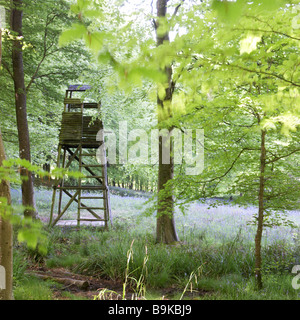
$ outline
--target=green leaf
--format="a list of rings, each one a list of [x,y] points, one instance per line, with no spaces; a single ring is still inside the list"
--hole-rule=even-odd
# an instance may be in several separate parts
[[[267,130],[276,129],[275,121],[270,119],[264,119],[261,124],[262,129]]]
[[[101,13],[99,10],[95,10],[89,9],[91,10],[85,10],[84,13],[84,17],[89,18],[99,18],[103,17],[102,11]]]
[[[257,46],[257,42],[258,44],[261,40],[261,36],[254,35],[250,34],[248,34],[246,38],[245,38],[240,41],[240,54],[244,53],[248,53],[248,54],[255,50]]]
[[[288,1],[280,0],[253,0],[254,5],[255,5],[260,9],[268,11],[271,10],[275,10],[277,9],[285,3]]]
[[[82,24],[73,24],[71,28],[66,30],[62,32],[59,38],[59,46],[63,46],[68,44],[72,42],[73,41],[82,39],[87,33],[87,31],[86,27]]]
[[[36,230],[28,229],[22,229],[24,230],[20,230],[18,234],[18,241],[21,242],[26,242],[29,248],[34,249],[36,248],[38,241],[38,237],[35,231]]]
[[[94,53],[100,53],[98,52],[102,49],[103,45],[104,34],[100,32],[89,33],[89,32],[84,34],[84,38],[86,43],[86,46],[90,48]]]
[[[166,35],[169,30],[168,22],[166,18],[164,17],[159,17],[158,22],[157,35],[160,37],[164,37],[162,36]]]
[[[166,92],[165,87],[161,84],[158,85],[158,91],[157,89],[158,96],[160,100],[164,100],[164,99],[166,96]]]
[[[219,17],[224,21],[230,23],[237,21],[241,16],[244,3],[244,1],[239,1],[235,2],[226,0],[221,1],[219,0],[214,0],[212,4],[212,8],[217,12]]]
[[[234,1],[230,0],[213,0],[212,7],[218,14],[218,15],[224,22],[231,23],[235,22],[242,16],[243,10],[249,10],[253,8],[256,11],[272,11],[276,10],[289,1],[283,0],[254,0],[251,2],[244,0],[238,0]]]
[[[77,4],[79,9],[80,9],[80,11],[84,10],[86,8],[91,5],[91,1],[89,0],[77,0]]]

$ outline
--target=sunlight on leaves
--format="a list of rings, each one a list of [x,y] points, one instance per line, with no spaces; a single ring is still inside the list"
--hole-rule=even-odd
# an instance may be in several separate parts
[[[249,54],[250,53],[255,50],[256,50],[257,46],[257,45],[261,40],[261,36],[256,36],[249,34],[248,36],[240,41],[240,54],[247,53]]]

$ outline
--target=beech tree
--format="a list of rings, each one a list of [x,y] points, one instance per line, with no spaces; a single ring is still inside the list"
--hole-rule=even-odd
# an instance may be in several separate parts
[[[11,202],[10,187],[8,180],[3,180],[0,175],[0,200],[1,204],[0,213],[0,265],[4,267],[5,273],[5,289],[1,290],[0,288],[0,300],[12,300],[13,296],[13,235],[13,231],[12,226],[6,214],[9,210],[9,206]],[[2,138],[1,127],[0,130],[0,168],[2,165],[2,163],[5,158],[5,151],[3,142]],[[2,49],[2,26],[0,22],[0,69],[1,71]]]
[[[21,152],[24,159],[31,159],[34,164],[54,163],[57,140],[57,127],[60,119],[61,102],[64,96],[61,87],[78,80],[81,74],[87,71],[92,75],[94,71],[89,67],[89,53],[84,48],[74,45],[63,48],[58,48],[58,37],[62,28],[71,23],[67,16],[67,4],[62,0],[57,2],[49,1],[42,2],[36,1],[22,1],[22,6],[18,5],[18,15],[22,10],[22,38],[12,36],[18,34],[9,29],[3,32],[3,67],[0,77],[1,84],[0,91],[2,132],[7,154],[11,157],[16,157]],[[16,103],[14,70],[20,73],[20,68],[13,67],[13,60],[18,61],[20,67],[20,60],[18,60],[22,54],[25,91],[26,95],[21,95],[17,102],[18,104],[26,102],[26,108],[16,108],[18,123],[16,123],[16,118],[11,113],[11,105]],[[23,184],[23,194],[25,199],[23,203],[36,211],[34,207],[34,195],[31,182],[31,173],[27,178],[27,170],[21,170],[26,179]],[[30,134],[30,140],[26,138],[27,127]],[[20,143],[25,145],[18,150],[16,146]],[[22,51],[16,49],[16,45],[22,45]],[[17,79],[18,86],[22,84],[18,74]],[[8,17],[10,5],[6,2]],[[18,56],[17,60],[13,59],[13,55]],[[25,210],[26,215],[31,213]]]
[[[4,267],[5,273],[5,289],[0,291],[0,300],[12,300],[13,296],[13,234],[13,230],[12,225],[9,219],[10,210],[9,206],[11,202],[10,189],[9,182],[0,178],[1,179],[0,186],[0,201],[2,202],[1,206],[0,219],[0,265]],[[0,132],[0,167],[2,164],[2,162],[5,158],[5,152],[2,137],[1,130]]]
[[[159,136],[159,141],[158,177],[158,195],[157,216],[156,241],[162,243],[171,243],[179,240],[176,232],[174,216],[174,201],[172,191],[165,192],[165,186],[169,181],[173,179],[174,171],[174,157],[172,149],[172,143],[170,146],[170,158],[168,164],[163,163],[163,154],[169,146],[163,144],[163,137]],[[160,94],[157,99],[158,126],[161,130],[165,128],[171,131],[173,127],[166,127],[166,123],[172,116],[172,97],[174,90],[174,83],[172,77],[172,68],[171,64],[166,64],[163,69],[163,73],[165,74],[166,80],[162,85],[164,89],[164,93]],[[156,5],[157,7],[157,18],[154,24],[156,32],[157,46],[162,45],[169,41],[169,35],[168,28],[164,31],[160,24],[166,23],[167,15],[167,6],[168,0],[158,0]],[[178,11],[179,6],[174,10]]]
[[[22,46],[22,20],[23,12],[22,8],[23,4],[23,0],[13,0],[12,4],[13,6],[11,10],[11,29],[14,33],[15,37],[13,41],[12,53],[13,78],[14,82],[16,115],[18,132],[19,148],[19,154],[20,158],[31,162],[30,140],[27,117],[26,89],[25,85]],[[24,168],[21,168],[20,173],[22,181],[22,203],[25,208],[24,215],[34,218],[38,217],[35,207],[33,179],[31,172]]]
[[[263,265],[261,253],[261,244],[264,228],[283,224],[292,225],[284,214],[286,210],[297,208],[299,196],[299,123],[299,68],[299,55],[295,54],[298,49],[299,29],[293,27],[292,7],[278,8],[274,18],[267,2],[259,1],[249,4],[244,2],[214,1],[215,7],[220,19],[211,20],[211,12],[201,17],[194,16],[194,23],[189,28],[188,45],[182,53],[183,59],[190,59],[183,69],[179,64],[178,70],[181,74],[181,84],[185,91],[185,99],[190,106],[189,112],[184,115],[183,125],[201,125],[205,130],[206,170],[199,177],[176,177],[172,187],[177,190],[178,201],[189,201],[217,195],[241,195],[235,201],[245,205],[254,204],[258,209],[253,221],[256,226],[256,233],[254,241],[255,253],[255,277],[258,290],[263,287],[262,275]],[[207,41],[207,34],[211,34],[211,39]]]
[[[141,50],[140,39],[134,37],[140,32],[132,33],[127,24],[123,29],[118,28],[117,25],[106,25],[104,20],[97,20],[97,9],[99,9],[98,16],[101,17],[101,10],[108,14],[112,14],[106,6],[102,6],[101,9],[93,7],[93,1],[77,1],[77,4],[71,5],[71,11],[79,17],[79,23],[75,24],[69,29],[64,31],[61,36],[60,41],[62,45],[75,40],[83,39],[86,45],[94,52],[95,56],[99,63],[109,63],[119,76],[120,87],[128,88],[127,79],[134,83],[138,82],[143,78],[152,80],[156,84],[157,100],[156,98],[157,110],[157,127],[163,129],[172,130],[172,126],[169,125],[173,113],[172,108],[172,97],[174,90],[174,84],[172,78],[172,61],[165,62],[162,56],[156,60],[152,57],[148,56],[151,43],[156,45],[158,52],[163,53],[165,47],[168,47],[169,38],[167,8],[168,1],[156,1],[157,13],[155,19],[152,21],[155,29],[156,39],[156,44],[150,36],[144,41],[149,41],[150,47],[143,53],[139,56]],[[173,178],[173,158],[171,149],[169,164],[163,163],[162,158],[163,151],[165,147],[162,143],[162,139],[160,136],[159,141],[158,172],[158,176],[157,219],[156,237],[158,242],[167,243],[171,243],[178,240],[175,226],[173,202],[173,196],[169,190],[165,189],[165,185]],[[108,47],[105,40],[111,38],[113,34],[119,45],[122,38],[129,43],[128,48],[121,45],[115,47],[116,43],[111,41]],[[181,5],[180,4],[174,7],[173,17],[175,17]],[[123,22],[117,14],[116,21]],[[128,56],[135,59],[129,59],[131,63],[128,63]],[[92,24],[88,19],[93,18]]]

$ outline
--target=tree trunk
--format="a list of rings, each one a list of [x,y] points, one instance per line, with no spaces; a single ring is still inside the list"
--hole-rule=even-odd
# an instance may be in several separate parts
[[[24,78],[22,44],[22,40],[19,38],[13,41],[12,55],[13,73],[15,92],[15,98],[16,114],[18,134],[19,144],[19,155],[21,159],[24,159],[30,162],[31,160],[30,147],[29,132],[27,118],[26,96],[26,92]],[[27,207],[24,212],[24,215],[28,217],[37,218],[37,213],[35,207],[33,181],[32,173],[22,167],[20,172],[22,180],[22,202],[23,206]],[[11,13],[11,29],[20,37],[22,36],[22,18],[23,14],[21,6],[22,6],[23,2],[22,0],[13,0],[13,7]]]
[[[5,273],[5,287],[2,291],[0,288],[0,300],[12,300],[13,298],[13,244],[13,235],[12,226],[9,220],[5,216],[5,210],[4,213],[1,209],[0,216],[0,265],[4,267]],[[7,199],[7,203],[10,204],[11,202],[10,189],[9,182],[2,180],[0,183],[0,197]],[[5,152],[2,137],[1,130],[0,132],[0,167],[5,157]]]
[[[71,278],[55,276],[47,275],[49,274],[45,274],[38,272],[40,273],[30,273],[28,274],[32,274],[37,277],[44,280],[49,280],[57,282],[62,284],[66,286],[75,286],[82,290],[87,290],[89,286],[89,282],[85,280],[79,280]]]
[[[156,237],[156,241],[160,243],[172,243],[178,241],[178,238],[175,227],[174,212],[174,204],[172,192],[165,193],[165,186],[169,181],[173,179],[173,161],[172,152],[170,152],[170,164],[164,164],[162,160],[162,156],[164,152],[164,148],[169,148],[162,143],[162,137],[159,137],[159,157],[158,180],[158,201],[157,218]],[[166,66],[164,70],[167,78],[167,83],[166,88],[165,97],[162,101],[158,96],[157,100],[158,108],[158,123],[160,130],[164,125],[164,121],[171,117],[171,112],[170,107],[172,99],[173,88],[172,87],[172,66]],[[159,26],[159,18],[166,18],[168,0],[157,0],[157,16],[158,18],[155,24],[156,28],[156,32],[157,46],[163,45],[164,41],[169,41],[169,33],[167,32],[163,35],[158,34],[157,30]],[[170,143],[171,148],[172,143]]]
[[[0,67],[1,69],[2,57],[2,37],[1,22],[0,24]]]
[[[256,285],[257,289],[261,290],[263,285],[262,283],[261,266],[262,268],[261,248],[261,244],[263,228],[264,216],[264,202],[263,204],[264,199],[265,177],[266,158],[266,154],[265,141],[266,132],[264,129],[261,133],[261,144],[260,167],[260,180],[258,200],[259,200],[259,205],[257,221],[257,229],[255,239],[255,271]]]

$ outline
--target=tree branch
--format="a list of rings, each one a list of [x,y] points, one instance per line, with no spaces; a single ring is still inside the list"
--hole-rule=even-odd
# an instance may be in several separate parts
[[[175,17],[179,9],[185,0],[181,0],[181,3],[178,4],[175,9],[173,13],[172,17]]]
[[[8,73],[12,79],[13,81],[14,79],[13,74],[12,73],[9,68],[9,67],[5,61],[3,60],[2,59],[2,64],[4,68]]]
[[[282,76],[281,76],[277,74],[260,70],[254,70],[244,67],[238,65],[230,64],[226,64],[229,66],[237,68],[242,70],[247,71],[252,73],[263,74],[273,77],[274,77],[283,81],[291,84],[295,86],[300,87],[300,83],[295,83],[294,81],[290,80],[287,79]]]
[[[216,180],[220,180],[228,174],[233,168],[235,164],[238,160],[244,151],[250,151],[259,150],[261,149],[247,148],[243,148],[239,153],[230,166],[226,172],[220,176],[213,178],[212,179],[201,182],[202,183],[208,183],[212,182]]]
[[[296,149],[287,154],[280,156],[275,156],[272,160],[266,161],[266,165],[267,164],[273,163],[283,158],[289,157],[291,155],[295,153],[300,151],[300,147],[299,149]]]
[[[36,77],[39,71],[41,66],[45,59],[49,54],[47,54],[49,50],[54,44],[54,43],[47,47],[48,28],[48,27],[54,20],[57,16],[55,13],[49,20],[49,18],[50,14],[48,14],[46,23],[45,28],[44,34],[43,49],[43,54],[40,61],[37,66],[35,71],[30,80],[26,88],[26,90],[27,94]]]
[[[231,30],[238,31],[251,31],[258,32],[273,33],[277,34],[282,35],[289,38],[300,41],[300,38],[295,37],[282,32],[277,31],[272,29],[272,30],[255,29],[253,28],[235,28]]]
[[[65,73],[61,71],[56,71],[58,72],[52,72],[45,74],[41,74],[35,77],[35,79],[38,79],[47,77],[55,75],[62,75],[62,76],[67,74],[69,73]]]

